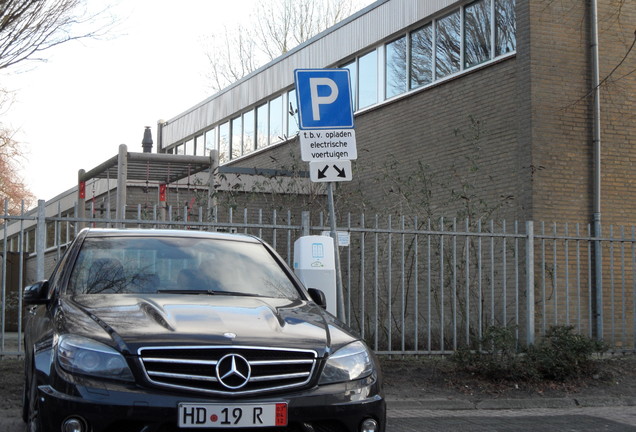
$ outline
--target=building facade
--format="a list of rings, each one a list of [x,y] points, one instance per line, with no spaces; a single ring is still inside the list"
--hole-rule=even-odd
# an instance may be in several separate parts
[[[511,0],[445,1],[388,0],[375,3],[187,111],[159,125],[159,152],[205,155],[210,148],[219,149],[221,165],[269,168],[299,164],[293,71],[297,68],[343,67],[351,70],[358,152],[352,183],[340,185],[338,198],[349,207],[438,216],[495,217],[516,220],[553,220],[588,223],[594,220],[594,202],[599,199],[603,223],[630,223],[635,217],[633,178],[635,122],[634,96],[636,55],[630,51],[636,7],[621,0],[599,1],[595,21],[589,4],[580,2]],[[600,92],[600,165],[595,164],[594,135],[593,20],[598,26],[598,45]],[[594,175],[600,173],[600,187],[595,187]]]

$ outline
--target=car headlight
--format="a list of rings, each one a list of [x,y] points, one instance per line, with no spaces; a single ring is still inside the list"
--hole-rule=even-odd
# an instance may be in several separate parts
[[[356,341],[340,349],[328,358],[320,379],[318,384],[326,384],[349,381],[363,378],[370,375],[374,370],[374,365],[370,354],[364,343],[360,341]]]
[[[74,335],[62,335],[58,340],[57,354],[58,362],[63,369],[71,373],[76,373],[97,376],[103,378],[130,381],[134,380],[133,376],[123,356],[116,350],[104,344],[88,338]]]

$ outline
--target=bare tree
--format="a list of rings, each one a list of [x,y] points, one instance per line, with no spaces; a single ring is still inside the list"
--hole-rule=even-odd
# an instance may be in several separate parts
[[[0,4],[0,69],[8,68],[26,60],[44,60],[41,56],[41,52],[70,41],[103,36],[116,22],[115,18],[107,13],[109,7],[105,6],[97,11],[90,11],[85,0],[2,0]]]
[[[347,17],[361,6],[370,3],[370,0],[267,0],[259,3],[251,13],[249,23],[231,28],[225,27],[221,33],[212,35],[206,39],[206,55],[211,65],[209,76],[212,89],[217,91],[245,76],[267,62],[283,54]]]
[[[19,170],[24,159],[24,152],[22,146],[14,138],[14,131],[0,124],[0,201],[1,211],[5,212],[5,200],[9,201],[7,209],[9,214],[19,214],[21,210],[21,203],[23,200],[27,210],[34,202],[35,198],[23,181],[19,173]],[[11,101],[11,96],[6,90],[0,90],[0,111],[5,112],[1,109],[10,105]]]
[[[7,70],[26,61],[44,61],[43,52],[70,41],[104,36],[116,23],[114,16],[108,13],[110,6],[103,4],[100,10],[94,11],[89,9],[87,0],[0,0],[0,70]],[[7,199],[9,204],[8,210],[10,214],[20,213],[22,200],[27,207],[33,203],[34,197],[22,179],[19,173],[25,154],[23,147],[15,138],[15,131],[0,121],[0,192],[1,206]],[[0,117],[11,107],[11,94],[5,88],[0,88]]]
[[[257,59],[254,54],[256,50],[256,41],[248,27],[240,26],[233,30],[226,27],[223,28],[223,33],[210,36],[206,41],[207,48],[205,54],[210,64],[210,70],[207,77],[211,80],[211,87],[215,90],[219,90],[249,74],[258,67]]]

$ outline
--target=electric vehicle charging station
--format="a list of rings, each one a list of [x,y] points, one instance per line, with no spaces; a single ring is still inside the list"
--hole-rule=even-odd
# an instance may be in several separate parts
[[[336,272],[334,244],[332,237],[328,236],[304,236],[297,239],[294,243],[294,272],[307,288],[315,288],[323,292],[325,296],[327,305],[327,311],[334,315],[337,315],[337,295]]]

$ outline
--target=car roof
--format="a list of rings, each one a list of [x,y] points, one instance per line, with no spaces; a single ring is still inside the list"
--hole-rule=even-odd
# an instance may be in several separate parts
[[[99,237],[164,237],[187,238],[194,238],[211,239],[240,241],[254,243],[261,243],[260,239],[252,235],[223,233],[193,230],[163,229],[127,229],[105,228],[85,228],[86,233],[86,237],[92,238]]]

